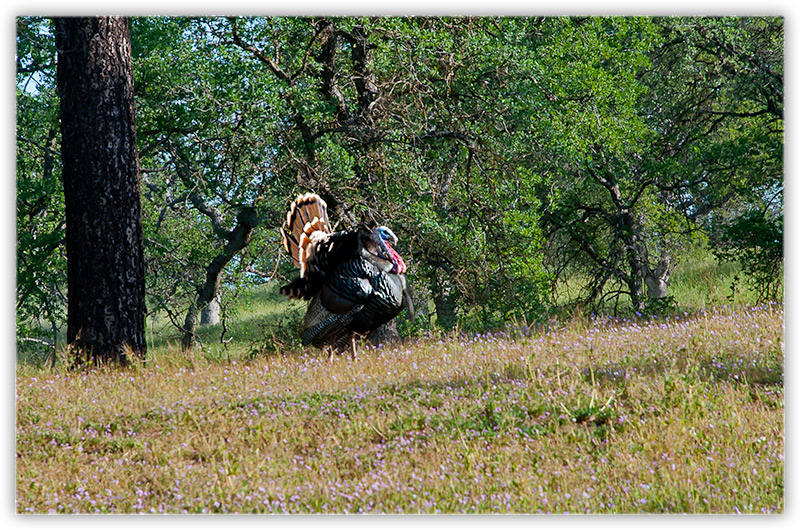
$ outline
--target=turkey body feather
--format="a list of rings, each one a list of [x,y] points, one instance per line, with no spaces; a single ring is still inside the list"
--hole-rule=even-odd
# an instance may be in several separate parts
[[[367,335],[381,325],[393,319],[406,307],[413,316],[413,307],[405,274],[406,266],[402,258],[393,248],[398,239],[391,230],[382,226],[371,230],[361,225],[354,231],[332,232],[325,203],[318,195],[309,193],[300,196],[294,201],[287,214],[287,222],[281,230],[284,246],[294,263],[300,270],[300,277],[280,288],[280,293],[290,298],[308,300],[309,304],[303,323],[302,344],[331,349],[331,355],[342,352],[350,346],[355,354],[354,337]]]

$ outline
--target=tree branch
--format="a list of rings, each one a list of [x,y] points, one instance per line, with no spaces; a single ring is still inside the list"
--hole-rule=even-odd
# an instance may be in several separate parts
[[[232,41],[229,42],[250,53],[257,59],[264,64],[280,79],[284,81],[291,87],[293,83],[292,75],[288,74],[279,66],[277,62],[268,57],[258,48],[243,41],[239,33],[236,17],[227,17],[231,24],[232,34]]]

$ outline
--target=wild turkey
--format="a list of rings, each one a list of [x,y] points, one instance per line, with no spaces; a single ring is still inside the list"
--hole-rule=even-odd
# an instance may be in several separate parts
[[[325,201],[316,194],[306,193],[295,200],[288,211],[286,225],[281,228],[283,243],[293,262],[300,270],[300,277],[280,288],[280,293],[292,299],[310,300],[303,323],[302,344],[329,350],[330,358],[351,347],[351,356],[355,358],[357,336],[366,336],[373,330],[397,316],[405,306],[413,314],[413,304],[409,295],[405,263],[393,247],[397,242],[397,237],[388,227],[380,226],[371,230],[361,224],[355,231],[332,232]]]

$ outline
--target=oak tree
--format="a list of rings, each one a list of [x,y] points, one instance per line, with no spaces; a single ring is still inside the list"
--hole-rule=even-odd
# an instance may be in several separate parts
[[[140,204],[140,181],[138,151],[136,145],[129,20],[121,17],[59,18],[55,21],[55,40],[58,53],[57,80],[61,111],[61,150],[66,220],[66,244],[68,292],[67,339],[77,362],[113,362],[124,364],[129,362],[129,352],[143,359],[146,352],[144,332],[145,301]]]

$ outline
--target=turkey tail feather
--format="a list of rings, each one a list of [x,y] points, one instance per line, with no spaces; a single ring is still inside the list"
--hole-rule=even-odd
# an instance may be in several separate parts
[[[307,193],[297,197],[290,207],[287,216],[286,224],[281,229],[281,234],[284,246],[294,265],[301,269],[301,276],[305,269],[305,261],[309,255],[308,246],[311,242],[311,235],[315,232],[321,232],[327,234],[332,232],[327,213],[327,204],[319,195],[312,193]]]

